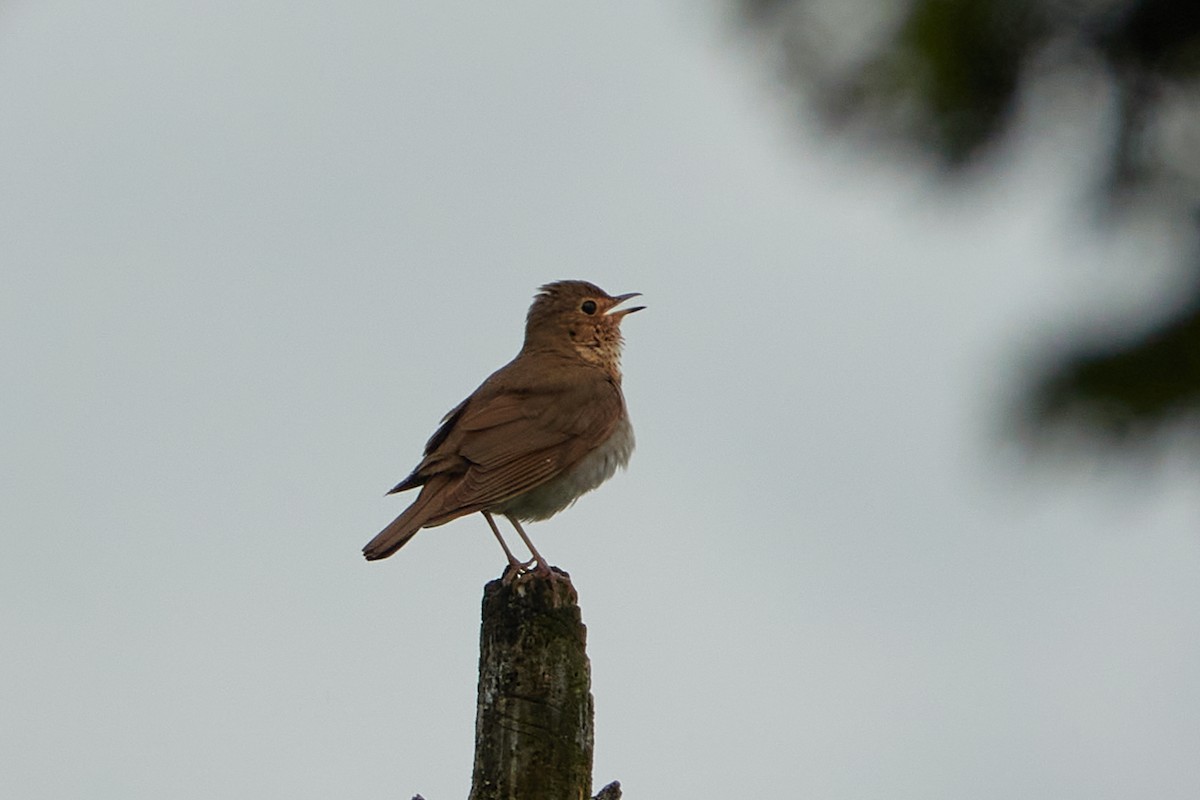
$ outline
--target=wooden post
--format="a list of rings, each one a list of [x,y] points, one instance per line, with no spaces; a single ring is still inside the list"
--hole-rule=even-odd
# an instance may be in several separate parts
[[[590,692],[590,667],[586,652],[586,635],[575,591],[566,573],[559,572],[551,579],[529,575],[506,584],[498,579],[487,584],[483,599],[474,767],[470,800],[585,800],[590,797],[593,748],[593,699]]]

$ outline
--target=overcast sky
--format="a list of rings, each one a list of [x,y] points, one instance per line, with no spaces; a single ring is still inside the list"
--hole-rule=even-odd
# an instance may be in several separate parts
[[[619,778],[629,798],[740,797],[1083,800],[1200,797],[1200,475],[1182,452],[1154,464],[1026,463],[1003,437],[1001,420],[1029,354],[1087,317],[1114,320],[1169,297],[1168,256],[1150,241],[1098,234],[1076,209],[1087,150],[1078,126],[1033,132],[1030,149],[972,190],[942,194],[913,172],[822,138],[771,89],[768,69],[715,6],[680,1],[600,4],[327,2],[97,3],[45,0],[0,6],[0,366],[6,386],[0,418],[0,793],[13,798],[464,798],[470,786],[480,594],[506,562],[480,517],[423,532],[393,559],[367,565],[359,548],[405,506],[383,492],[410,471],[440,416],[518,350],[530,296],[547,280],[583,277],[613,293],[643,291],[648,309],[626,321],[625,390],[640,445],[628,470],[557,518],[528,529],[542,552],[573,575],[588,628],[596,711],[595,787]]]

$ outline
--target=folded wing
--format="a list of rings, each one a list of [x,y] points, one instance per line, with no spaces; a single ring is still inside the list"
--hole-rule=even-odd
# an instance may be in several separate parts
[[[551,480],[609,437],[624,411],[620,391],[603,372],[583,367],[548,386],[543,379],[535,386],[509,381],[496,385],[486,382],[469,398],[450,412],[427,445],[425,457],[415,470],[391,491],[422,487],[415,502],[363,549],[368,559],[382,558],[396,551],[421,528],[443,524],[463,515],[491,508]]]

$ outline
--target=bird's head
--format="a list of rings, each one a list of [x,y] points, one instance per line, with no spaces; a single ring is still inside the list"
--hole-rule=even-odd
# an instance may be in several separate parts
[[[622,339],[619,325],[626,315],[641,310],[644,306],[617,309],[618,305],[640,293],[633,293],[611,296],[590,282],[566,279],[541,286],[528,313],[525,340],[525,349],[572,350],[585,360],[611,369],[617,377]]]

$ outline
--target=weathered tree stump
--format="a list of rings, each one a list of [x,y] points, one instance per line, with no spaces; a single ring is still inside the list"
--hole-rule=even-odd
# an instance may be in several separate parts
[[[593,753],[593,699],[590,692],[590,666],[586,653],[586,635],[575,591],[566,573],[557,572],[553,579],[529,575],[507,583],[496,579],[485,586],[482,617],[474,767],[470,800],[585,800],[590,797]]]

